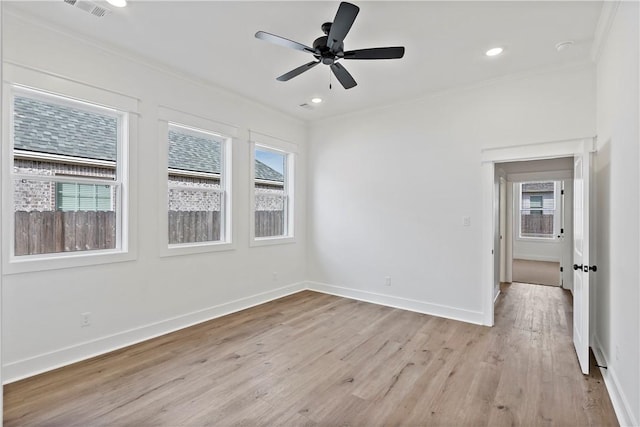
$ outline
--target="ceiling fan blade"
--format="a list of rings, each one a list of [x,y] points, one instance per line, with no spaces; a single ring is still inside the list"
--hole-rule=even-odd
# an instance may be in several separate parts
[[[345,89],[349,89],[355,87],[357,84],[349,72],[339,63],[333,63],[330,67],[335,76]]]
[[[376,48],[362,49],[344,52],[344,59],[363,60],[388,59],[395,59],[402,58],[404,54],[405,48],[403,47],[382,47]]]
[[[256,38],[275,44],[285,47],[294,49],[314,54],[316,51],[312,48],[302,44],[279,36],[269,33],[262,31],[258,31],[255,35]]]
[[[327,44],[331,51],[335,53],[341,49],[343,44],[344,39],[352,26],[359,11],[358,7],[350,3],[345,2],[341,2],[328,35]]]
[[[308,63],[294,69],[282,75],[277,78],[278,81],[287,81],[314,67],[320,63],[320,61],[312,61]]]

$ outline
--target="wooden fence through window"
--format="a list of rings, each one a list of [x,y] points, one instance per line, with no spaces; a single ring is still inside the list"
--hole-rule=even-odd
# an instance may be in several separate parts
[[[18,210],[15,214],[15,255],[24,255],[53,253],[115,248],[116,242],[116,223],[115,212],[111,211],[35,211],[27,212]]]
[[[116,245],[116,216],[114,211],[16,211],[15,216],[15,255],[27,255],[105,249],[113,249]],[[220,240],[220,211],[169,211],[169,244],[204,242]],[[256,237],[278,236],[284,233],[284,213],[280,211],[255,211]]]
[[[553,235],[554,229],[554,214],[523,214],[521,217],[521,235],[544,236]]]

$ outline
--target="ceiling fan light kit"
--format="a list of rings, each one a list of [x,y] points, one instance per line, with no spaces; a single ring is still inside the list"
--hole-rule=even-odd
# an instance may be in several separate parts
[[[359,11],[358,7],[351,3],[341,2],[333,22],[329,22],[322,24],[321,28],[325,35],[318,38],[313,42],[312,47],[266,32],[259,31],[255,34],[256,38],[275,44],[309,53],[316,59],[277,77],[277,81],[287,81],[297,76],[321,63],[328,65],[335,76],[345,89],[350,89],[358,84],[342,64],[337,61],[342,60],[367,60],[394,59],[403,58],[405,47],[383,47],[344,51],[344,39],[351,28]]]

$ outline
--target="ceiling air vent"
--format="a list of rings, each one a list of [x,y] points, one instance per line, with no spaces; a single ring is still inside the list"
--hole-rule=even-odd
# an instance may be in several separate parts
[[[68,4],[76,7],[94,16],[99,17],[103,17],[109,14],[111,11],[92,2],[87,0],[64,0],[64,2]]]
[[[314,109],[313,106],[307,103],[303,103],[303,104],[298,105],[303,108],[308,110],[312,110]]]

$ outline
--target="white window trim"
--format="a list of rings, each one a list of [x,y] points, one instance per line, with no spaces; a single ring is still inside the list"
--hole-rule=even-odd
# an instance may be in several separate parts
[[[524,181],[514,183],[514,192],[516,197],[513,198],[515,203],[518,203],[514,207],[514,215],[515,213],[514,223],[516,231],[515,235],[515,239],[519,241],[555,244],[559,243],[560,239],[558,237],[560,233],[561,217],[562,213],[559,210],[561,193],[560,195],[561,181],[555,178],[541,180],[537,179]],[[521,235],[521,226],[522,186],[524,183],[551,182],[551,180],[554,184],[554,219],[553,232],[551,237],[530,237]]]
[[[235,250],[234,208],[232,153],[235,144],[233,142],[238,133],[238,127],[207,119],[169,107],[160,106],[158,110],[159,162],[159,181],[162,189],[159,193],[158,204],[158,212],[163,212],[159,219],[159,228],[158,232],[160,239],[159,256],[164,257],[177,256]],[[203,191],[216,192],[225,195],[222,201],[223,211],[223,227],[221,235],[222,239],[218,241],[175,244],[169,244],[168,227],[168,168],[163,165],[168,165],[168,133],[170,125],[190,129],[194,131],[213,134],[223,139],[221,150],[223,163],[220,179],[222,189],[204,189]]]
[[[117,180],[108,181],[110,185],[118,184],[120,189],[119,199],[121,208],[116,210],[118,228],[116,249],[67,252],[18,256],[14,256],[14,215],[4,215],[2,219],[3,255],[2,259],[4,274],[11,274],[69,268],[134,260],[137,255],[135,227],[131,228],[130,224],[135,221],[138,214],[130,200],[135,191],[129,180],[129,176],[135,173],[130,166],[136,164],[135,151],[130,149],[137,134],[137,100],[108,90],[88,85],[66,78],[56,76],[10,64],[5,64],[5,83],[3,83],[2,118],[3,125],[2,164],[2,202],[8,212],[14,212],[13,191],[13,133],[12,120],[14,95],[21,94],[35,98],[41,97],[50,100],[54,97],[56,102],[69,104],[77,108],[75,101],[84,102],[88,108],[103,112],[109,110],[120,117],[121,123],[117,151]],[[50,176],[47,181],[63,181],[62,177]],[[38,179],[35,175],[26,179]]]
[[[250,238],[249,245],[252,247],[265,246],[279,244],[296,243],[295,232],[295,159],[297,149],[296,144],[255,132],[250,132],[250,156],[249,175],[250,179],[249,204],[250,208],[249,219]],[[275,152],[286,156],[284,192],[287,202],[287,209],[285,217],[287,222],[286,227],[287,234],[282,236],[264,237],[256,238],[255,233],[255,154],[256,148],[269,151]]]

